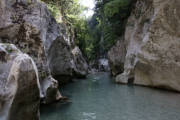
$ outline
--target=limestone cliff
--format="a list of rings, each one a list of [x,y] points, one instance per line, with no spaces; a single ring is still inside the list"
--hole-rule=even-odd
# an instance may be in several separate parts
[[[57,88],[58,84],[56,80],[52,78],[52,75],[56,77],[57,76],[59,82],[66,80],[68,76],[68,78],[72,78],[75,76],[85,76],[87,73],[88,66],[82,55],[80,49],[75,55],[73,51],[76,47],[73,41],[73,37],[70,37],[66,30],[64,23],[58,24],[54,18],[51,15],[46,5],[38,0],[1,0],[0,3],[0,43],[8,43],[15,44],[22,52],[26,53],[31,56],[37,65],[38,71],[41,87],[41,96],[44,100],[53,101],[46,97],[50,93],[46,93],[49,87],[53,87]],[[60,93],[54,94],[54,99],[56,95],[60,95]],[[44,87],[45,83],[51,83],[45,86]],[[46,86],[51,85],[48,87]]]
[[[124,41],[124,36],[120,38],[119,39],[116,44],[116,45],[111,48],[108,53],[109,67],[110,65],[112,75],[115,76],[123,72],[124,70],[123,66],[124,68],[125,59],[126,51],[126,47]]]
[[[179,33],[180,26],[180,0],[138,0],[137,1],[131,14],[128,20],[125,33],[125,38],[124,42],[127,50],[124,66],[124,72],[116,77],[116,81],[122,83],[128,83],[128,81],[134,79],[133,83],[139,85],[157,87],[176,90],[180,92],[180,31]]]
[[[25,118],[27,120],[39,120],[39,115],[40,95],[40,87],[37,68],[34,62],[28,55],[24,54],[13,45],[11,44],[2,44],[0,43],[0,93],[0,119],[3,120],[21,120]]]

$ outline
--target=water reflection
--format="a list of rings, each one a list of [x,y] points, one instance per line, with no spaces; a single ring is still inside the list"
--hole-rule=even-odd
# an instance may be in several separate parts
[[[41,120],[180,120],[180,94],[166,91],[149,88],[140,87],[136,86],[118,85],[113,83],[113,82],[107,73],[100,73],[93,75],[89,75],[87,79],[78,81],[70,84],[62,88],[61,89],[62,93],[66,96],[72,99],[72,103],[64,104],[60,103],[56,103],[49,106],[41,107]]]

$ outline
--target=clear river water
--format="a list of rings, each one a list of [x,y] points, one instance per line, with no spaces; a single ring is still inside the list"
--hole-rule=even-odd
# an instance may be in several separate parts
[[[126,85],[121,85],[115,84],[111,78],[110,78],[108,73],[98,73],[93,75],[89,75],[86,79],[76,81],[65,86],[60,89],[62,94],[70,98],[73,103],[62,103],[58,102],[50,105],[41,107],[41,120],[180,120],[180,94],[178,93],[167,91],[162,90],[136,86]]]

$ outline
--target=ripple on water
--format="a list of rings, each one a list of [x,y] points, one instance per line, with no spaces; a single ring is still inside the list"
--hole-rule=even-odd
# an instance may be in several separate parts
[[[41,120],[180,120],[180,94],[166,91],[149,88],[135,86],[121,85],[114,84],[111,79],[107,73],[97,73],[99,74],[89,75],[86,80],[81,80],[67,85],[62,88],[61,89],[62,94],[72,99],[72,103],[67,104],[57,103],[47,106],[41,108]]]
[[[91,113],[83,112],[82,114],[84,118],[81,120],[95,120],[96,118],[96,113]]]

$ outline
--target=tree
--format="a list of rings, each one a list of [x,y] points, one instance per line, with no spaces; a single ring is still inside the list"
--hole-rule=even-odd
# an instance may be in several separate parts
[[[48,5],[50,10],[57,20],[58,22],[58,18],[60,15],[63,19],[63,22],[68,26],[70,34],[74,34],[75,38],[75,42],[79,47],[84,55],[85,56],[86,56],[88,60],[97,59],[102,56],[105,56],[108,50],[115,44],[117,40],[124,32],[127,19],[130,14],[132,4],[134,0],[95,0],[96,6],[94,10],[95,11],[94,15],[90,18],[87,19],[85,16],[82,16],[82,12],[88,9],[85,7],[80,5],[78,0],[42,0],[49,4]],[[73,31],[75,32],[70,32]]]
[[[122,35],[125,30],[126,21],[128,17],[130,14],[132,4],[133,0],[96,0],[96,6],[95,10],[98,18],[99,20],[100,29],[101,33],[101,40],[100,44],[101,46],[103,45],[105,47],[100,47],[104,49],[102,53],[103,54],[107,53],[108,50],[115,44],[117,39]]]

